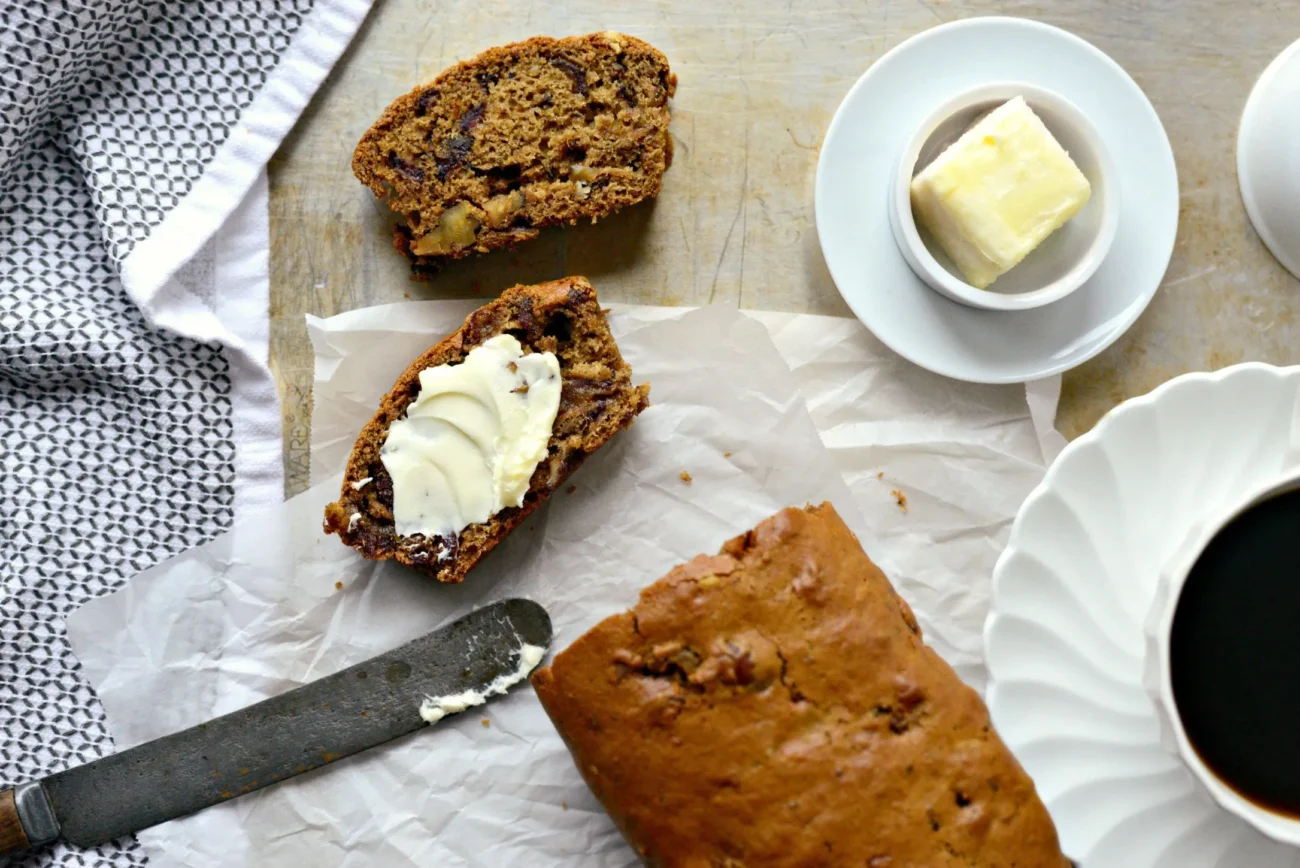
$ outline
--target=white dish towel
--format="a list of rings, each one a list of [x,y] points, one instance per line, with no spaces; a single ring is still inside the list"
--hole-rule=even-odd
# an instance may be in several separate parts
[[[223,532],[237,512],[282,498],[280,419],[274,386],[266,366],[268,317],[267,162],[364,19],[371,0],[0,0],[0,790],[95,758],[114,749],[102,712],[66,642],[63,618],[88,598],[106,593],[137,572]],[[146,858],[132,838],[83,853],[67,846],[48,850],[10,865],[144,866]]]

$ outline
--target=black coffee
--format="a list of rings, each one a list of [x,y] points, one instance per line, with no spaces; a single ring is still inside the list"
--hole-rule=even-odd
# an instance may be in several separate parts
[[[1273,811],[1300,818],[1300,491],[1279,495],[1255,505],[1230,522],[1213,539],[1192,568],[1178,602],[1172,626],[1170,662],[1174,700],[1191,744],[1212,773],[1248,800]]]

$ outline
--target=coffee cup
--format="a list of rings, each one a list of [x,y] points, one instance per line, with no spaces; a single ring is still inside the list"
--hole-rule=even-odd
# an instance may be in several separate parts
[[[1217,804],[1277,841],[1300,847],[1300,679],[1300,608],[1300,479],[1300,468],[1295,468],[1236,497],[1195,526],[1162,572],[1146,623],[1145,687],[1156,705],[1165,746],[1176,754]]]

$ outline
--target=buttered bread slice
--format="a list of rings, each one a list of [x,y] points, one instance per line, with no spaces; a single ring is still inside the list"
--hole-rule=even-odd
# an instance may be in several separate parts
[[[403,373],[360,434],[350,457],[339,499],[326,508],[324,527],[369,559],[396,559],[444,582],[457,582],[569,477],[580,464],[648,406],[649,386],[633,386],[631,370],[621,356],[591,284],[579,276],[533,286],[518,286],[471,314],[462,327],[424,353]]]

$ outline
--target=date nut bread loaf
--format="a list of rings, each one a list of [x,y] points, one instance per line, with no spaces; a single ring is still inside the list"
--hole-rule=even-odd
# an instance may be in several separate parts
[[[725,544],[716,556],[699,556],[643,590],[636,608],[602,621],[531,677],[541,702],[566,742],[582,775],[646,865],[661,868],[750,868],[854,866],[860,868],[1059,868],[1070,864],[1062,857],[1055,828],[1029,777],[997,736],[981,700],[924,641],[914,616],[829,504],[785,510]]]
[[[417,276],[433,274],[441,263],[535,238],[540,227],[603,217],[657,194],[672,157],[668,103],[677,83],[663,54],[645,42],[620,33],[597,33],[560,39],[540,37],[492,49],[444,71],[434,81],[395,100],[361,139],[353,155],[353,174],[405,220],[395,231],[395,246],[412,261]]]
[[[648,406],[649,386],[631,384],[631,370],[620,354],[592,286],[582,277],[572,277],[534,286],[517,286],[470,315],[461,328],[424,353],[401,375],[359,437],[349,459],[339,499],[326,508],[324,527],[369,559],[397,559],[443,582],[460,582],[471,567],[565,481],[581,463]]]

